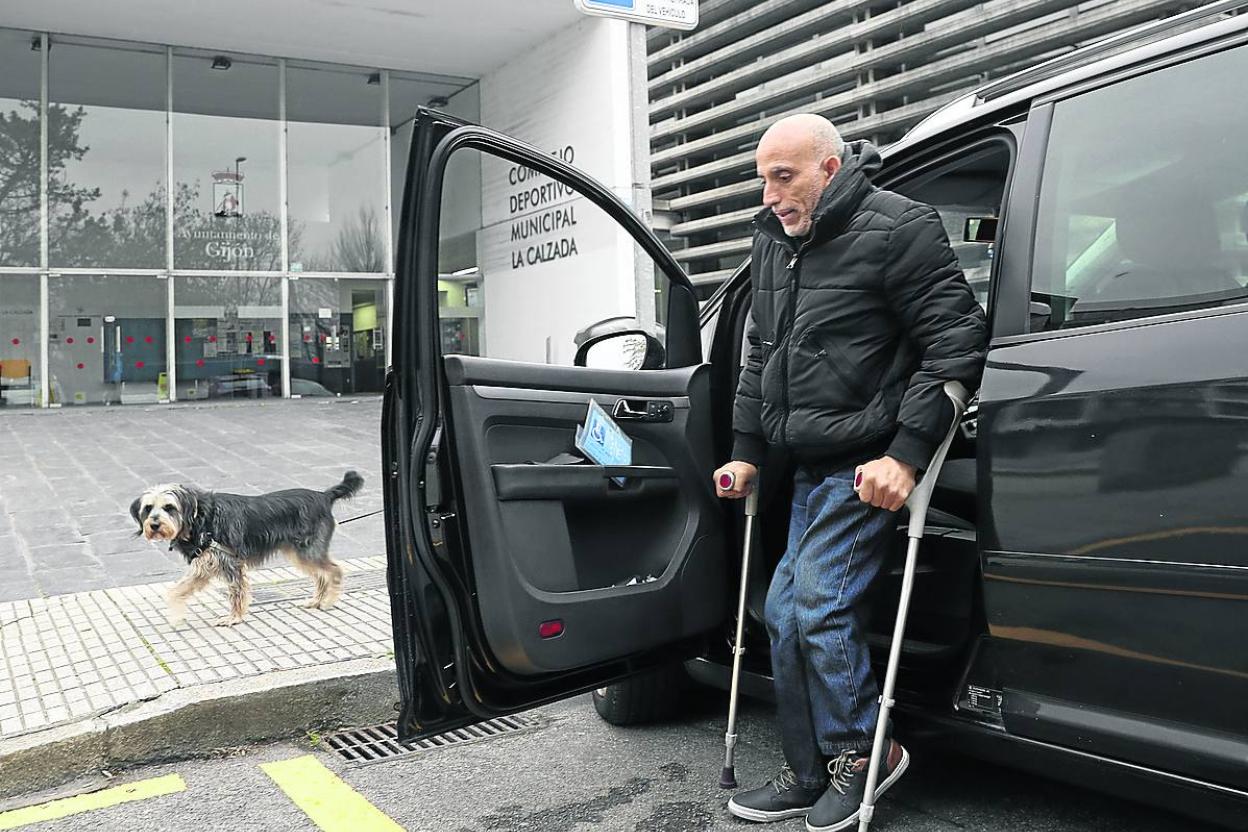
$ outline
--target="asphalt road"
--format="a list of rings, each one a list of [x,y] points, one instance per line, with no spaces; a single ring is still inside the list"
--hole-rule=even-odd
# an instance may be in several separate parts
[[[621,729],[599,721],[587,696],[539,710],[542,726],[523,733],[413,754],[395,760],[352,768],[306,741],[239,749],[219,759],[154,766],[115,774],[109,787],[179,773],[186,791],[83,813],[22,828],[66,832],[113,830],[155,830],[183,832],[315,830],[319,828],[259,766],[312,755],[402,829],[447,832],[578,832],[590,829],[629,832],[740,832],[755,825],[733,819],[724,808],[728,793],[717,788],[725,720],[718,695],[681,720],[661,726]],[[911,747],[914,761],[908,774],[882,799],[873,828],[885,832],[1128,832],[1203,832],[1213,829],[1186,819],[1077,788],[941,752],[939,748]],[[759,783],[773,772],[780,760],[769,706],[747,702],[742,715],[736,769],[745,786]],[[357,815],[323,828],[330,832],[358,832],[386,827],[369,825]],[[805,828],[800,819],[766,827],[796,832]]]

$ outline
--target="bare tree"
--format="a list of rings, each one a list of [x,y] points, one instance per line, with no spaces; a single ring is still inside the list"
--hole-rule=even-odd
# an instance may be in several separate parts
[[[0,113],[0,265],[38,266],[40,257],[40,123],[38,101],[21,101],[18,108]],[[90,148],[80,144],[81,125],[86,113],[85,108],[53,104],[48,107],[48,180],[49,232],[51,245],[56,248],[68,239],[97,236],[99,231],[89,214],[88,204],[100,196],[100,189],[75,186],[66,179],[65,170],[68,163],[81,160]]]
[[[346,223],[339,231],[333,247],[333,268],[326,270],[354,272],[383,272],[387,270],[385,260],[384,239],[381,232],[381,226],[374,208],[370,205],[361,205],[355,219]]]

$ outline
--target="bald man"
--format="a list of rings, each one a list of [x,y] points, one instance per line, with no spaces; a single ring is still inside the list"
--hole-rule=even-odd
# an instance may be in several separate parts
[[[808,831],[828,832],[856,825],[879,707],[867,644],[855,611],[886,557],[900,510],[949,426],[951,414],[942,383],[955,379],[972,391],[978,387],[986,351],[987,321],[962,273],[936,210],[871,184],[882,158],[869,142],[844,143],[831,121],[804,113],[777,121],[763,136],[755,153],[765,208],[756,216],[751,265],[752,299],[748,356],[735,397],[733,458],[714,474],[719,496],[736,499],[751,492],[763,459],[792,461],[795,473],[787,549],[773,575],[765,608],[785,764],[763,787],[735,794],[728,807],[736,817],[763,822],[805,816]],[[877,796],[893,784],[908,766],[908,752],[891,737],[881,761]],[[717,487],[724,471],[736,477],[732,490]]]

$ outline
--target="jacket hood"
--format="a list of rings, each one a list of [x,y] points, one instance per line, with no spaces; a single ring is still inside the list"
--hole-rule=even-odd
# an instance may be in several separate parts
[[[832,236],[841,229],[872,187],[871,180],[882,168],[882,158],[877,148],[869,141],[861,140],[845,144],[841,168],[824,190],[814,214],[811,237],[813,242],[819,242]]]
[[[873,186],[871,182],[884,163],[877,147],[869,141],[859,140],[845,143],[841,168],[824,189],[814,212],[810,243],[817,243],[834,236],[844,225]],[[802,241],[795,239],[787,239],[782,226],[769,208],[764,207],[755,218],[755,224],[777,239],[785,240],[795,247]]]

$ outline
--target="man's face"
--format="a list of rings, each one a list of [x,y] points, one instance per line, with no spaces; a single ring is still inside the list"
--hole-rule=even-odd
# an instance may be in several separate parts
[[[786,132],[765,135],[756,152],[757,172],[763,183],[763,205],[771,210],[780,221],[786,234],[791,237],[802,237],[810,232],[814,212],[823,191],[840,167],[840,160],[832,156],[820,159],[808,134]]]

